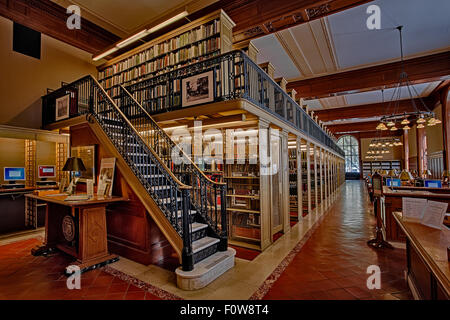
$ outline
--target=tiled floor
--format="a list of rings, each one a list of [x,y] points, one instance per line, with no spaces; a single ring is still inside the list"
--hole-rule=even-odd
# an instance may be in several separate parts
[[[412,299],[403,279],[403,271],[406,265],[406,254],[404,249],[389,249],[375,250],[368,247],[365,243],[373,236],[375,219],[369,212],[373,210],[368,200],[362,183],[358,181],[348,181],[344,187],[343,196],[339,198],[323,221],[271,288],[264,299]],[[369,274],[365,273],[369,265],[376,265],[380,267],[381,273],[381,290],[368,290],[366,283]]]
[[[81,276],[81,290],[68,290],[66,284],[67,278],[62,273],[65,267],[71,262],[71,258],[62,254],[58,254],[50,257],[34,257],[30,255],[30,250],[42,242],[37,239],[31,239],[0,246],[0,299],[16,300],[55,299],[87,299],[91,300],[105,299],[112,300],[119,299],[140,300],[145,299],[150,300],[159,299],[156,296],[122,280],[100,270],[89,271]]]
[[[411,299],[404,282],[402,273],[406,265],[404,249],[374,251],[365,244],[373,235],[375,218],[369,213],[371,209],[362,182],[347,182],[339,192],[334,196],[337,200],[328,212],[321,210],[309,215],[294,226],[273,245],[260,254],[250,255],[245,259],[236,258],[236,266],[204,289],[192,292],[176,288],[174,273],[159,266],[143,266],[123,258],[108,269],[90,271],[82,275],[82,290],[67,290],[66,285],[66,278],[62,273],[65,266],[71,262],[71,258],[62,254],[58,254],[51,257],[32,257],[29,250],[41,242],[36,239],[29,239],[0,246],[0,299],[155,299],[159,297],[167,299],[249,299],[322,299]],[[374,264],[380,266],[382,273],[381,289],[373,291],[366,289],[366,267]]]

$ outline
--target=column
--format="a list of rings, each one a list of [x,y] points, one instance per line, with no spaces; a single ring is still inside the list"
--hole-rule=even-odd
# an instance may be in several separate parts
[[[417,160],[418,174],[421,178],[422,177],[423,171],[426,170],[426,166],[427,156],[426,152],[427,147],[426,140],[426,133],[425,128],[416,128],[417,138]]]
[[[301,142],[301,138],[297,137],[296,141],[297,151],[297,186],[298,208],[298,220],[300,221],[303,217],[303,193],[302,176],[303,172],[302,171],[302,159]]]
[[[281,134],[281,155],[280,159],[281,163],[280,167],[281,171],[282,181],[282,186],[283,190],[281,199],[282,207],[282,213],[284,225],[283,229],[284,233],[288,232],[290,229],[290,197],[289,174],[289,162],[288,139],[288,131],[282,129]]]
[[[450,110],[449,95],[450,85],[447,88],[443,90],[440,97],[440,101],[442,106],[442,113],[443,143],[444,153],[443,157],[444,163],[444,170],[450,170]]]
[[[259,146],[260,168],[260,207],[261,241],[261,249],[263,250],[268,247],[271,243],[271,199],[270,180],[270,176],[267,171],[270,166],[270,163],[262,163],[263,159],[266,159],[270,154],[270,144],[269,123],[261,118],[259,120]],[[265,145],[261,145],[263,140],[265,140]]]
[[[311,172],[310,174],[311,168],[311,163],[310,150],[311,146],[309,141],[307,141],[306,144],[307,167],[307,184],[308,204],[308,214],[309,216],[312,212],[311,193]]]
[[[409,171],[409,139],[408,130],[403,130],[403,153],[404,163],[403,168],[407,171]]]

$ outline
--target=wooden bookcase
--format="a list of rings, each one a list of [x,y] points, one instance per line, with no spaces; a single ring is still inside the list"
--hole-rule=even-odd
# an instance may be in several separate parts
[[[401,170],[402,170],[402,167],[401,160],[381,160],[379,161],[365,161],[362,163],[363,167],[363,176],[366,176],[371,175],[377,170],[386,170],[388,171],[392,169]]]
[[[145,78],[169,72],[232,50],[232,29],[235,24],[222,9],[191,22],[173,31],[163,35],[109,61],[98,68],[98,79],[100,83],[111,97],[115,98],[118,94],[119,85],[128,85],[145,79]]]
[[[236,242],[240,245],[252,248],[260,248],[261,242],[261,221],[260,198],[260,187],[259,164],[250,164],[247,159],[244,164],[229,164],[225,165],[225,174],[224,179],[227,184],[227,206],[229,226],[229,237],[232,242]]]
[[[297,163],[297,148],[292,146],[290,146],[289,150],[289,192],[290,216],[291,220],[297,221],[299,219],[298,214],[298,208],[299,204],[298,197],[298,181],[297,174],[298,176]]]

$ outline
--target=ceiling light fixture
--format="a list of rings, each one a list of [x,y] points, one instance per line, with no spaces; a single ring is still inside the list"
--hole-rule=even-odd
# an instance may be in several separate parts
[[[167,20],[153,27],[148,30],[148,33],[152,33],[157,31],[179,20],[187,16],[188,15],[188,11],[184,11]]]
[[[116,46],[112,48],[103,53],[100,54],[92,58],[94,62],[97,61],[108,56],[109,55],[143,38],[151,33],[155,32],[189,15],[187,11],[184,11],[180,13],[153,27],[149,29],[145,29],[131,36],[115,45]]]
[[[400,123],[402,125],[406,125],[402,128],[405,130],[409,129],[408,123],[415,120],[418,125],[426,122],[426,119],[434,118],[434,114],[427,106],[415,88],[411,83],[405,70],[404,63],[403,45],[402,30],[403,26],[399,26],[395,28],[399,31],[401,66],[401,72],[399,77],[399,81],[395,88],[390,102],[387,108],[388,111],[392,103],[394,106],[392,114],[388,115],[382,116],[376,130],[387,130],[382,126],[392,127],[391,131],[397,131],[396,123]],[[402,114],[398,112],[402,95],[401,91],[402,87],[406,88],[414,111]],[[419,100],[425,111],[421,111],[416,104],[416,100]],[[433,125],[432,121],[429,125]],[[384,101],[384,95],[383,97],[383,103]]]
[[[119,48],[114,47],[110,49],[101,54],[98,55],[92,58],[94,60],[92,61],[97,61],[119,50],[117,49]]]

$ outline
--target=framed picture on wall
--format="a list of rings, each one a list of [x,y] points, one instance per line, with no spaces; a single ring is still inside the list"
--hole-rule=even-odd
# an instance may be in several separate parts
[[[56,99],[55,107],[56,112],[55,117],[55,121],[57,121],[69,118],[70,98],[70,94],[68,94],[64,96]]]
[[[182,107],[185,107],[200,104],[206,103],[214,101],[214,71],[212,70],[207,72],[193,76],[182,79]]]
[[[81,158],[87,170],[83,172],[78,172],[74,175],[79,179],[79,182],[85,182],[89,179],[93,180],[95,184],[96,179],[95,170],[95,163],[96,165],[95,158],[95,145],[90,146],[80,146],[71,148],[71,157],[76,157]]]

